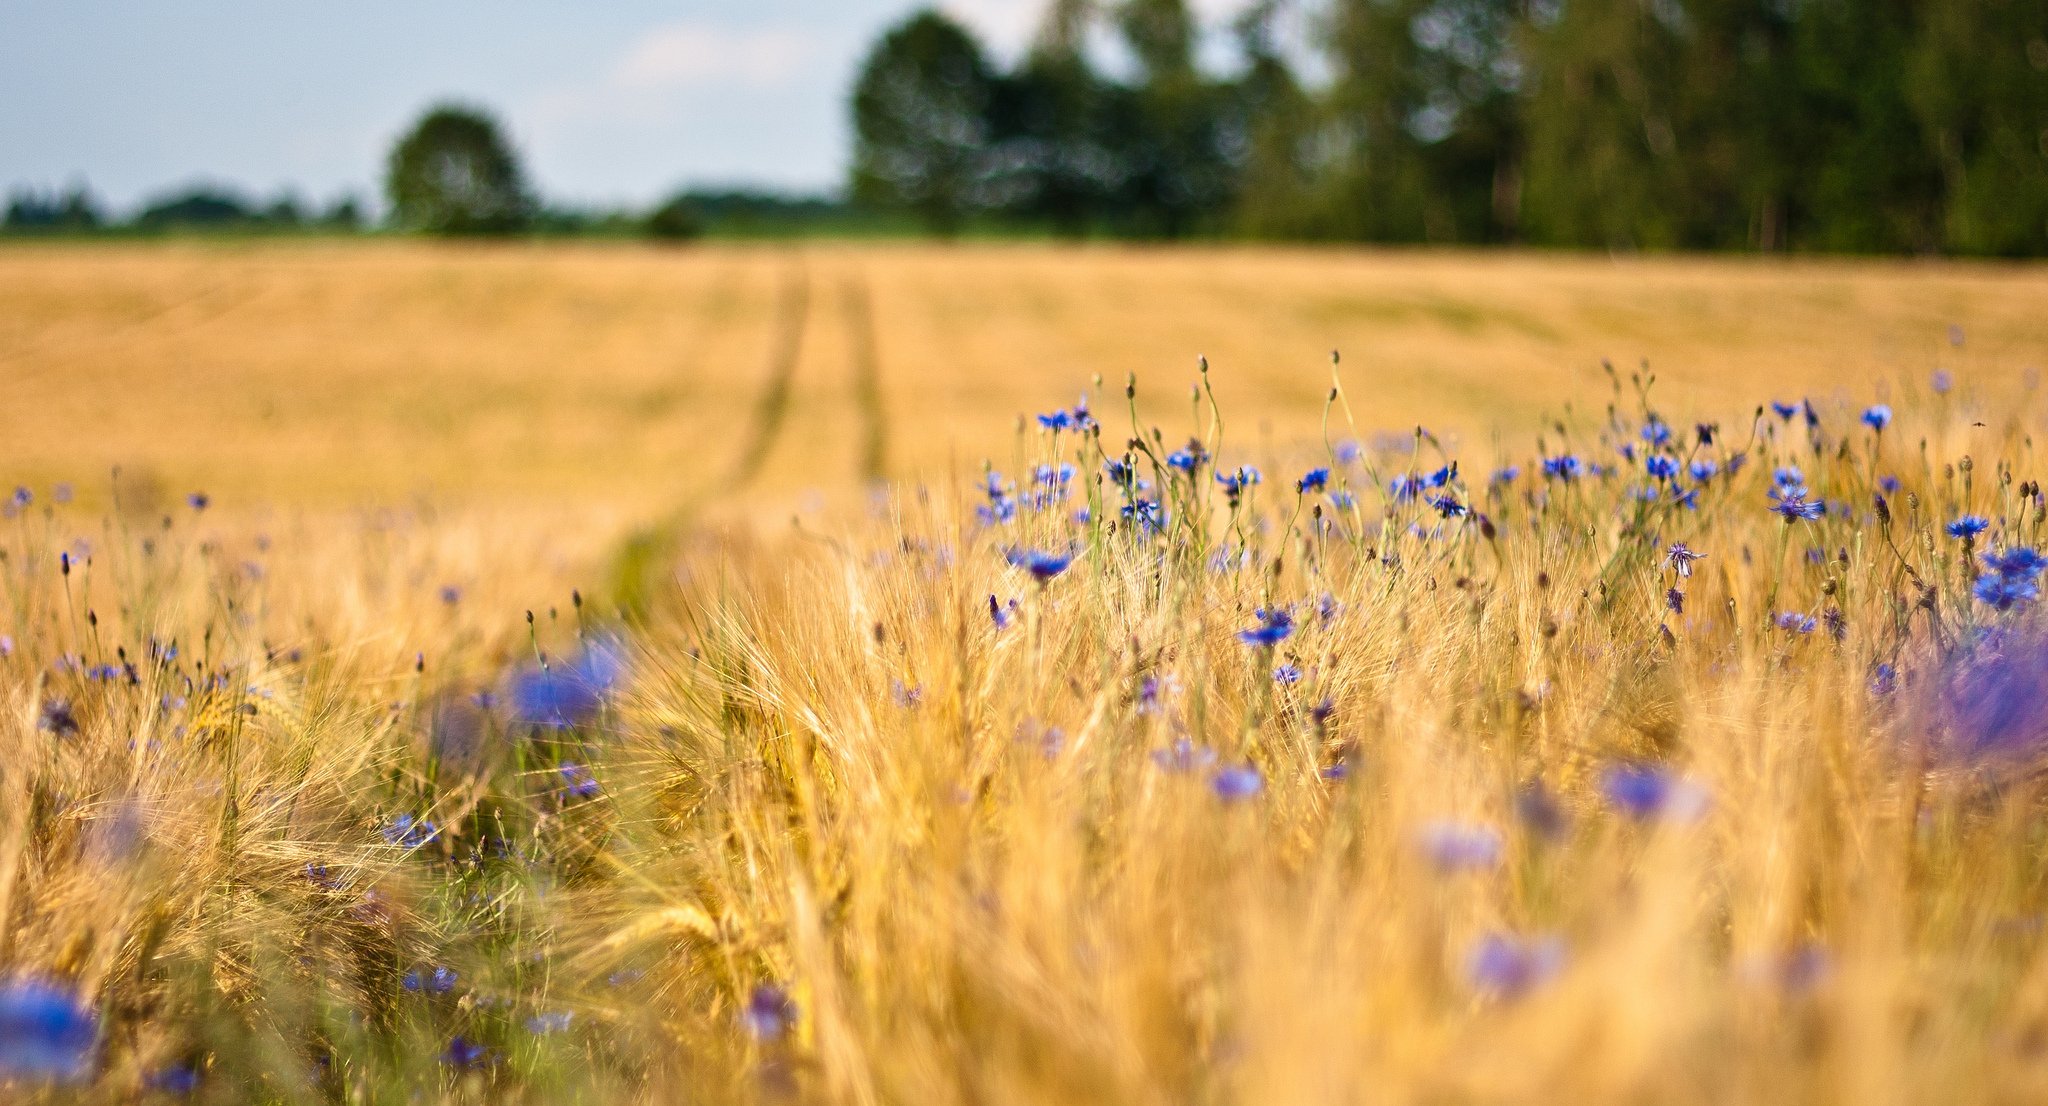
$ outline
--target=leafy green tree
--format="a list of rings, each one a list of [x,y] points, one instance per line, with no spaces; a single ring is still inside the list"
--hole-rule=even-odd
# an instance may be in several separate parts
[[[991,171],[989,114],[997,80],[979,44],[963,27],[929,9],[886,32],[864,62],[851,99],[855,139],[852,190],[855,200],[914,211],[934,233],[956,234],[970,214],[987,206]]]
[[[1175,237],[1195,229],[1207,216],[1226,207],[1234,192],[1234,166],[1222,143],[1227,91],[1204,75],[1195,63],[1198,27],[1184,0],[1125,0],[1115,11],[1115,23],[1140,72],[1137,85],[1109,102],[1107,144],[1121,154],[1129,171],[1121,190],[1127,228],[1142,234]]]
[[[701,236],[704,229],[704,222],[694,199],[687,192],[670,198],[650,211],[642,221],[643,232],[650,238],[674,242],[687,241]]]
[[[1103,218],[1128,173],[1123,156],[1109,144],[1106,113],[1113,90],[1091,64],[1084,47],[1097,15],[1091,0],[1054,0],[1043,20],[1039,34],[1017,71],[999,84],[991,113],[999,185],[1005,209],[1030,221],[1047,223],[1058,233],[1077,238]]]
[[[2016,256],[2048,255],[2048,0],[1954,0],[1918,6],[1922,17],[1903,67],[1908,76],[1906,95],[1920,123],[1923,145],[1933,155],[1943,182],[1942,240],[1949,248],[1965,253]]]
[[[389,157],[386,191],[397,226],[450,235],[486,235],[516,233],[529,225],[536,206],[527,189],[518,158],[494,119],[479,109],[445,104],[431,109],[395,147]]]

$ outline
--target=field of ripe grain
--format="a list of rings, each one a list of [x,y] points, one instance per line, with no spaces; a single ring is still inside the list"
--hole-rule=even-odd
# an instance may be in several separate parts
[[[1887,396],[1943,366],[1995,393],[2048,361],[2048,269],[1936,263],[1650,259],[1376,252],[1032,246],[531,246],[314,243],[22,246],[0,250],[0,474],[34,484],[68,480],[86,497],[100,497],[115,464],[134,489],[207,489],[220,504],[605,504],[637,512],[707,495],[753,492],[779,505],[804,492],[847,493],[873,475],[924,476],[982,456],[1026,413],[1104,378],[1107,404],[1132,372],[1171,431],[1199,355],[1211,360],[1215,390],[1246,435],[1272,420],[1304,426],[1320,417],[1332,349],[1341,351],[1360,432],[1422,425],[1481,446],[1493,430],[1520,434],[1543,425],[1569,402],[1604,403],[1603,357],[1627,371],[1648,360],[1665,398],[1722,417],[1743,417],[1763,396]]]
[[[803,246],[673,251],[377,244],[7,249],[0,258],[0,670],[0,1102],[828,1106],[1548,1106],[2032,1103],[2048,1100],[2048,514],[2032,366],[2048,358],[2048,272],[2022,268],[1261,252]]]

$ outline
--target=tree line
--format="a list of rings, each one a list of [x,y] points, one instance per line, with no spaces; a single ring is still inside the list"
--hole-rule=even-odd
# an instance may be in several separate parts
[[[912,213],[940,235],[982,225],[1029,226],[1065,234],[1536,245],[1609,249],[1801,250],[2030,256],[2048,253],[2048,0],[1302,0],[1259,0],[1230,27],[1238,64],[1221,75],[1199,64],[1200,29],[1185,0],[1053,0],[1034,43],[1015,66],[1000,69],[967,29],[929,9],[887,30],[869,51],[850,98],[856,143],[850,192],[857,201]],[[1311,27],[1305,49],[1284,46],[1277,29],[1288,15]],[[1114,74],[1098,59],[1107,40],[1124,61]]]

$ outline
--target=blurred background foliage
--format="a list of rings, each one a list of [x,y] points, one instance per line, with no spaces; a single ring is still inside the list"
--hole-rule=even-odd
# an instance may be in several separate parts
[[[171,191],[123,219],[108,214],[85,186],[15,192],[3,223],[11,234],[413,231],[652,237],[913,234],[1523,245],[1604,250],[1728,250],[2035,256],[2048,252],[2048,0],[1261,0],[1235,18],[1221,50],[1184,0],[1051,0],[1033,45],[1005,67],[966,28],[935,9],[917,12],[879,35],[847,96],[855,140],[845,193],[814,196],[684,189],[643,212],[553,206],[527,186],[516,152],[483,109],[435,105],[392,153],[381,223],[350,197],[316,211],[292,195],[257,201],[210,182]]]

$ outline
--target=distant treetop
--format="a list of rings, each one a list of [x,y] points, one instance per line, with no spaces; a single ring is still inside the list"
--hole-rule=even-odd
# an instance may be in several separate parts
[[[450,235],[485,235],[517,233],[528,226],[536,210],[516,154],[491,116],[477,108],[445,103],[430,110],[396,146],[389,159],[386,187],[394,222],[404,228]]]

